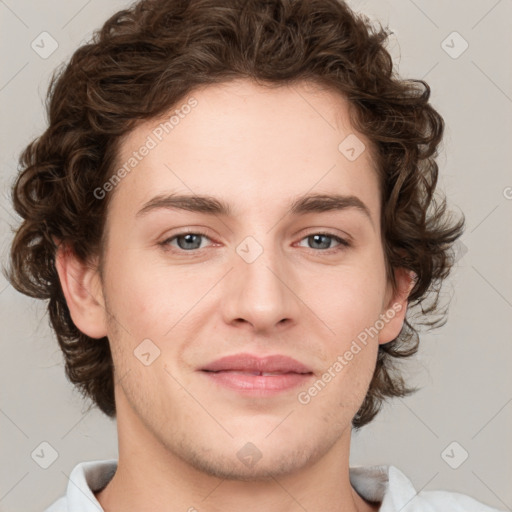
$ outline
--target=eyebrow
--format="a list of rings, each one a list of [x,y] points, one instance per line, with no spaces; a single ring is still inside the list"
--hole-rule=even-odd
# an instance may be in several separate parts
[[[229,217],[234,215],[233,211],[230,205],[222,200],[208,195],[187,195],[169,194],[167,195],[157,195],[144,204],[142,208],[136,213],[136,217],[141,217],[152,211],[160,209],[176,209],[212,215],[217,215]],[[351,209],[361,212],[373,223],[369,209],[363,201],[354,195],[326,194],[312,194],[296,198],[289,206],[290,213],[295,216],[302,215],[309,213],[316,213],[332,211],[340,211]]]

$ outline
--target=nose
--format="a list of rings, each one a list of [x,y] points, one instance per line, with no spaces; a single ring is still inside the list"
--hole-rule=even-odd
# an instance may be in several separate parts
[[[244,327],[253,333],[266,334],[286,326],[290,327],[297,323],[303,303],[297,293],[299,286],[295,272],[286,256],[282,251],[271,248],[269,244],[260,244],[255,238],[249,237],[237,247],[233,259],[233,267],[226,277],[224,285],[223,311],[224,319],[227,323]]]

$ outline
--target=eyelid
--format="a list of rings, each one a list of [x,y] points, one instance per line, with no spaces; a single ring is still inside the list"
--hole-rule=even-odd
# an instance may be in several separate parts
[[[315,235],[321,235],[326,236],[335,240],[339,244],[329,249],[315,249],[307,247],[302,247],[305,249],[315,254],[323,254],[327,255],[336,254],[344,250],[348,249],[352,247],[352,243],[350,237],[344,238],[334,233],[327,231],[319,230],[306,234],[300,238],[299,243],[308,238]]]
[[[213,240],[205,231],[200,228],[182,228],[180,232],[166,236],[162,242],[159,242],[159,245],[164,246],[164,248],[168,246],[170,241],[182,236],[189,234],[193,234],[202,236],[213,242]],[[198,252],[202,250],[202,249],[191,251],[187,251],[178,249],[178,252],[186,253],[187,252]]]

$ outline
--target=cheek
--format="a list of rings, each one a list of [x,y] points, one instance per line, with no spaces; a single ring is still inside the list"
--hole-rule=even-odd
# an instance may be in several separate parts
[[[187,290],[184,286],[187,282],[177,273],[165,268],[156,268],[141,259],[137,259],[134,255],[128,254],[116,264],[111,263],[108,272],[109,279],[108,284],[109,302],[120,324],[135,337],[160,337],[171,328],[180,316],[180,312],[188,302],[183,292]],[[189,294],[194,287],[193,282],[188,281]]]
[[[329,337],[333,340],[337,340],[337,344],[345,344],[375,324],[380,315],[385,289],[385,278],[374,269],[364,268],[347,267],[330,273],[313,287],[309,286],[308,291],[304,290],[304,295],[307,299],[308,306],[326,323],[333,335]]]
[[[166,336],[173,327],[187,325],[192,316],[213,305],[206,296],[225,271],[216,267],[216,272],[201,265],[165,264],[165,260],[158,258],[148,262],[147,251],[125,248],[120,244],[116,255],[112,250],[107,271],[110,303],[119,323],[137,339],[152,338],[159,339]],[[380,314],[385,285],[385,271],[381,253],[376,246],[375,250],[362,250],[338,265],[302,265],[298,268],[291,267],[286,280],[290,282],[295,293],[319,319],[328,326],[332,343],[325,346],[327,352],[341,349],[365,329],[373,325]],[[210,297],[216,296],[218,301],[218,293],[214,292]],[[199,300],[202,306],[196,308]]]
[[[193,272],[182,267],[172,268],[158,264],[149,265],[127,256],[121,263],[110,269],[109,308],[117,320],[116,325],[111,325],[110,338],[119,364],[126,368],[134,366],[138,373],[145,370],[133,356],[149,352],[151,358],[158,354],[151,366],[154,371],[161,370],[164,382],[169,381],[169,376],[161,367],[164,362],[168,362],[175,371],[185,371],[189,364],[184,353],[190,343],[195,348],[193,341],[205,320],[205,307],[210,304],[205,296],[218,279],[211,275],[199,275],[197,270]]]

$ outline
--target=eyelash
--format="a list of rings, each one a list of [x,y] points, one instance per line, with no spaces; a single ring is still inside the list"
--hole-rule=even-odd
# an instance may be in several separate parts
[[[302,237],[301,241],[315,235],[319,235],[326,236],[333,239],[339,243],[339,246],[329,249],[318,249],[306,248],[316,253],[320,252],[328,255],[337,253],[352,246],[352,244],[346,240],[341,238],[336,235],[326,232],[315,232]],[[178,248],[169,249],[170,245],[170,242],[180,237],[190,234],[202,236],[210,240],[210,238],[205,232],[194,230],[196,231],[185,231],[172,236],[159,243],[166,251],[175,251],[179,253],[197,253],[203,250],[201,249],[197,249],[185,250]]]

